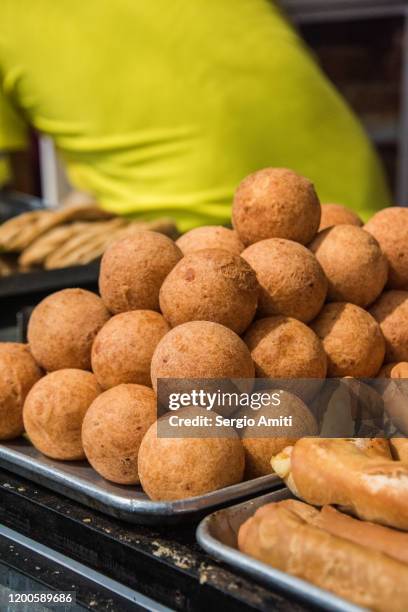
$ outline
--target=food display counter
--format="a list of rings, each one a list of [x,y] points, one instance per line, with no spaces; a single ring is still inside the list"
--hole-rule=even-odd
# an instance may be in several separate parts
[[[222,609],[226,611],[255,610],[276,610],[282,612],[300,612],[310,609],[310,605],[302,604],[293,597],[284,596],[273,589],[265,588],[215,560],[201,550],[195,539],[196,522],[177,527],[152,527],[131,525],[109,518],[0,469],[0,521],[2,525],[29,538],[39,544],[65,557],[45,560],[25,552],[21,555],[19,548],[25,543],[12,543],[14,550],[0,538],[0,562],[15,568],[51,589],[77,590],[77,601],[89,609],[104,610],[111,612],[141,609],[161,610],[159,605],[175,610],[197,610]],[[76,572],[75,582],[63,581],[54,563],[65,563],[65,572]],[[90,577],[94,582],[93,591],[83,585]],[[81,563],[81,568],[74,563],[68,567],[68,560]],[[80,575],[84,567],[89,568],[86,576]],[[104,584],[96,583],[104,576]],[[115,600],[109,603],[105,600],[110,597]]]
[[[195,227],[175,241],[161,233],[143,229],[112,242],[103,253],[96,286],[95,269],[74,268],[56,278],[52,288],[46,274],[9,288],[7,331],[13,317],[18,321],[14,342],[0,343],[0,522],[6,544],[0,560],[48,588],[51,612],[66,603],[97,610],[169,609],[178,610],[305,610],[403,612],[408,595],[408,490],[406,388],[408,349],[407,208],[393,206],[377,212],[365,226],[354,212],[339,204],[321,204],[311,181],[291,170],[267,167],[244,179],[237,190],[232,209],[233,229],[220,226]],[[60,565],[70,572],[69,589],[61,572]],[[76,592],[75,601],[54,601],[52,597],[69,597]],[[40,592],[25,592],[24,596],[40,597]],[[38,559],[32,572],[31,554]],[[63,289],[68,279],[75,286]]]

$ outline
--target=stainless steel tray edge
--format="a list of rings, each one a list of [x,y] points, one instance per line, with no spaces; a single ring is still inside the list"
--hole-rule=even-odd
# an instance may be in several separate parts
[[[35,450],[27,440],[20,439],[15,441],[0,444],[0,465],[9,471],[28,479],[53,491],[113,517],[137,524],[173,524],[181,521],[198,519],[214,509],[282,486],[281,481],[273,475],[244,482],[197,497],[169,502],[153,502],[137,487],[115,485],[106,481],[95,473],[90,466],[84,462],[61,462],[48,459]]]
[[[251,500],[216,511],[204,518],[199,524],[196,531],[196,539],[200,546],[208,553],[219,561],[225,562],[241,572],[253,578],[271,588],[279,590],[320,608],[332,612],[364,612],[364,609],[312,584],[269,566],[237,550],[236,545],[236,534],[239,526],[261,506],[265,504],[293,497],[286,487]],[[222,530],[224,532],[222,541],[219,534]]]

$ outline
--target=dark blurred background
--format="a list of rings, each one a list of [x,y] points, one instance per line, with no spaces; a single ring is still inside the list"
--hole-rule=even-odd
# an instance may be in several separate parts
[[[388,0],[281,0],[282,5],[296,24],[304,38],[315,53],[322,67],[339,89],[362,120],[379,151],[394,191],[396,202],[405,203],[408,199],[408,93],[407,2]]]

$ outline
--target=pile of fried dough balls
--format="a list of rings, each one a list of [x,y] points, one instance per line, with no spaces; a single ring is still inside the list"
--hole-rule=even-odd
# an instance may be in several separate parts
[[[174,500],[195,496],[270,473],[270,457],[298,437],[317,434],[317,423],[305,402],[287,390],[283,392],[280,413],[302,424],[293,430],[295,438],[269,436],[258,438],[249,429],[240,436],[228,425],[219,437],[159,437],[156,404],[157,381],[161,378],[212,379],[323,379],[327,377],[400,377],[408,365],[408,209],[393,206],[376,214],[365,226],[355,214],[339,204],[321,205],[312,183],[289,169],[267,168],[245,178],[236,190],[232,212],[233,229],[210,226],[191,230],[175,242],[161,234],[143,230],[112,244],[102,258],[99,282],[100,296],[81,289],[66,289],[48,296],[33,310],[28,329],[28,345],[4,344],[0,346],[0,439],[8,440],[25,432],[37,449],[50,458],[69,461],[85,459],[106,480],[126,485],[140,484],[152,500]],[[194,414],[206,414],[204,409],[196,408]]]

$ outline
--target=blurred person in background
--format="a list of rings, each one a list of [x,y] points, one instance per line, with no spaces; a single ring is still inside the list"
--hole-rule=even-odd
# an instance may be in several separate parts
[[[26,147],[29,126],[53,139],[74,187],[92,194],[106,211],[148,220],[168,215],[176,219],[182,232],[197,225],[228,222],[234,190],[245,175],[267,166],[290,167],[314,181],[321,200],[346,204],[364,218],[391,202],[379,161],[360,124],[275,5],[267,0],[86,0],[2,0],[0,10],[0,151],[11,157]],[[5,182],[4,155],[0,167]]]

